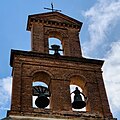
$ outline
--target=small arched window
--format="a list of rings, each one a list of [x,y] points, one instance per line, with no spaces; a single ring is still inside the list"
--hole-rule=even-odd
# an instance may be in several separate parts
[[[35,72],[33,75],[32,82],[33,80],[32,85],[32,107],[35,108],[49,108],[50,100],[51,95],[49,87],[51,78],[49,74],[43,71],[38,71],[40,72]]]

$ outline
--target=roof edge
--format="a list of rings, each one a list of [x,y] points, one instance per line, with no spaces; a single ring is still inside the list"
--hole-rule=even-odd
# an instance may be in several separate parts
[[[104,62],[104,60],[91,59],[85,58],[82,57],[82,58],[75,57],[63,56],[56,57],[56,56],[49,54],[40,53],[31,51],[29,51],[15,50],[11,49],[10,64],[11,67],[13,67],[13,64],[14,56],[17,55],[30,56],[35,57],[39,57],[43,58],[41,57],[52,59],[64,60],[69,61],[77,62],[88,63],[100,65],[102,68],[102,66]]]
[[[27,27],[26,30],[30,31],[30,23],[32,18],[36,17],[41,15],[41,16],[54,15],[60,15],[65,17],[70,20],[72,21],[70,22],[74,21],[79,27],[80,25],[80,30],[83,23],[73,18],[61,13],[57,12],[47,12],[45,13],[36,14],[28,15]]]

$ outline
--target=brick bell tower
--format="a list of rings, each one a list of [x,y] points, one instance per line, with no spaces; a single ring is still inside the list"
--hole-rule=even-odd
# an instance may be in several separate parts
[[[7,119],[18,120],[68,120],[66,119],[73,120],[105,120],[103,119],[110,120],[115,120],[112,116],[108,102],[104,85],[103,80],[101,68],[104,61],[100,60],[91,59],[83,58],[82,56],[80,42],[79,37],[79,33],[82,26],[82,22],[80,22],[70,17],[58,12],[49,12],[47,13],[37,14],[28,16],[27,30],[31,32],[31,51],[11,50],[11,55],[10,64],[13,69],[12,70],[13,83],[12,90],[12,96],[11,109],[7,115]],[[70,85],[76,85],[82,88],[82,93],[87,96],[86,107],[86,111],[75,111],[72,107],[70,88]],[[33,104],[33,95],[38,97],[43,95],[41,94],[48,96],[43,100],[41,105],[45,104],[45,100],[49,106],[46,109],[46,106],[40,107],[39,98],[36,103],[39,107],[35,107],[31,104]],[[61,50],[58,45],[53,45],[51,49],[49,46],[49,38],[56,38],[61,41],[63,54],[61,56],[58,51]],[[38,85],[34,86],[33,83],[40,82],[46,83],[47,87],[45,87]],[[49,53],[50,49],[56,52],[54,54]]]

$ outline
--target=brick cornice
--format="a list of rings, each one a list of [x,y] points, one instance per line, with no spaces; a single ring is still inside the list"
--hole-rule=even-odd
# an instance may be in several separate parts
[[[20,56],[18,55],[27,56],[34,57],[38,57],[46,59],[52,59],[56,60],[54,59],[59,60],[68,61],[75,62],[79,62],[83,64],[84,63],[93,64],[100,65],[101,68],[104,62],[103,60],[90,59],[81,57],[80,58],[76,57],[62,56],[57,56],[49,54],[47,54],[36,52],[29,51],[15,50],[12,49],[11,51],[10,64],[12,67],[13,65],[14,56]]]
[[[33,23],[42,23],[44,25],[50,25],[51,27],[51,25],[55,26],[71,28],[78,29],[80,30],[82,26],[83,23],[79,21],[68,16],[58,12],[47,12],[49,13],[45,13],[30,15],[28,17],[27,30],[30,31]],[[69,21],[67,22],[63,21],[63,22],[58,21],[60,22],[53,20],[51,20],[43,19],[48,16],[57,16],[62,17],[60,18],[67,20],[65,21]]]

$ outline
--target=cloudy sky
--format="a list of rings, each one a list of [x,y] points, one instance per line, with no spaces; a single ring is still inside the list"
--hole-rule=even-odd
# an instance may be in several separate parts
[[[48,12],[42,8],[46,7],[50,7],[50,3],[53,2],[56,9],[62,9],[62,13],[72,17],[84,23],[83,24],[80,34],[81,43],[83,55],[85,57],[93,58],[98,59],[104,59],[105,61],[103,68],[103,75],[108,97],[110,104],[111,109],[113,116],[118,118],[118,120],[120,119],[120,21],[120,0],[90,0],[92,1],[84,0],[75,0],[73,1],[67,0],[14,0],[4,0],[0,2],[0,42],[1,40],[0,49],[0,105],[0,119],[6,116],[6,112],[10,107],[11,85],[11,67],[9,66],[10,56],[10,49],[26,50],[30,50],[30,32],[26,31],[27,19],[28,15],[32,14]]]

